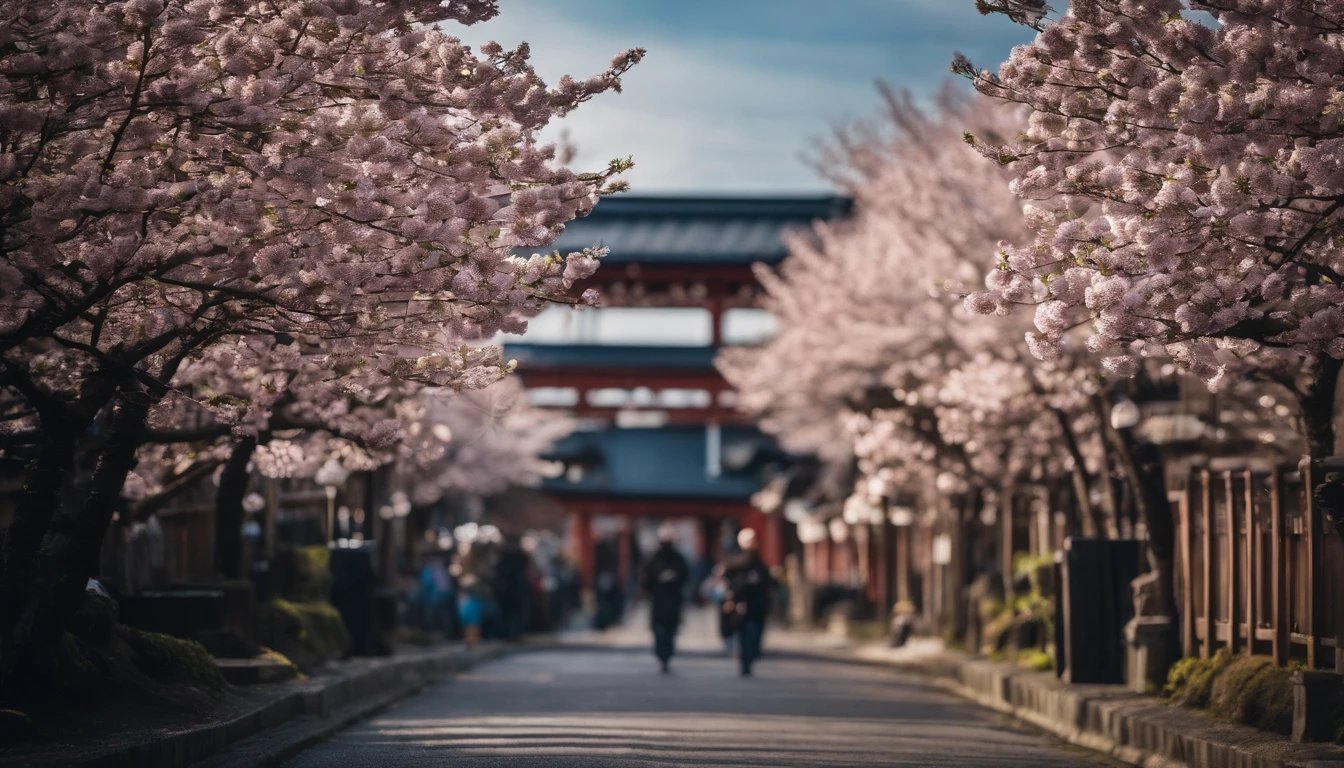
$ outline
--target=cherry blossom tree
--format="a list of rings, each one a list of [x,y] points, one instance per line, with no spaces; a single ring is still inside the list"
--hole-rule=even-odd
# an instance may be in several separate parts
[[[1057,21],[1043,1],[979,2],[983,12],[1000,12],[1041,31],[1035,42],[1017,48],[995,75],[959,57],[953,64],[982,94],[1029,109],[1029,129],[1016,136],[992,138],[969,133],[968,141],[1010,171],[1035,236],[1007,241],[984,290],[968,296],[967,305],[977,312],[1001,313],[1012,305],[1035,305],[1035,329],[1028,339],[1042,360],[1055,359],[1067,345],[1070,328],[1086,328],[1088,349],[1105,356],[1109,371],[1131,376],[1145,357],[1169,356],[1217,389],[1228,375],[1272,378],[1294,394],[1307,453],[1316,459],[1336,451],[1335,402],[1344,348],[1344,122],[1344,6],[1310,0],[1157,0],[1140,4],[1115,0],[1076,0]]]
[[[906,96],[884,91],[888,112],[884,123],[842,131],[816,162],[857,199],[854,220],[816,228],[815,239],[797,237],[779,274],[759,270],[768,295],[766,307],[780,319],[780,334],[763,348],[726,351],[719,365],[739,389],[742,406],[762,416],[764,425],[792,447],[842,459],[855,451],[864,475],[881,474],[887,484],[931,484],[941,473],[994,486],[1016,461],[1016,471],[1028,471],[1028,457],[1076,468],[1085,487],[1087,468],[1075,422],[1085,409],[1070,399],[1076,388],[1024,355],[1019,330],[964,313],[954,293],[962,281],[973,281],[981,268],[985,246],[1025,232],[1018,207],[1001,176],[985,169],[959,138],[967,125],[1006,136],[1020,128],[1016,116],[948,90],[938,115],[927,115]],[[1069,440],[1029,441],[1030,450],[1020,451],[1022,438],[1062,430]],[[1059,452],[1061,444],[1076,447],[1065,457],[1043,455],[1041,448]]]
[[[497,354],[468,345],[502,330],[517,331],[548,303],[565,300],[570,285],[595,270],[599,253],[511,255],[546,245],[572,218],[586,214],[629,162],[615,162],[599,173],[579,174],[554,164],[554,147],[537,142],[536,131],[598,93],[619,89],[621,75],[643,55],[638,49],[620,54],[604,74],[547,87],[530,67],[526,45],[510,50],[492,43],[475,52],[435,25],[484,20],[497,11],[490,0],[404,0],[377,4],[298,0],[267,3],[167,0],[49,3],[22,0],[8,5],[0,36],[0,386],[5,387],[7,453],[26,463],[23,492],[0,554],[0,663],[11,672],[25,653],[50,638],[78,599],[154,409],[170,395],[191,366],[228,367],[215,350],[243,339],[296,340],[337,379],[362,388],[379,379],[468,388],[491,382],[502,372]]]
[[[993,319],[965,312],[958,296],[979,279],[997,242],[1030,236],[1007,176],[984,163],[963,141],[964,131],[1005,141],[1023,131],[1022,115],[983,99],[970,100],[949,90],[937,114],[927,114],[905,98],[886,92],[886,121],[841,131],[817,162],[857,200],[851,221],[817,227],[814,239],[798,237],[778,274],[761,269],[767,307],[780,319],[780,335],[762,348],[725,351],[719,365],[740,391],[740,403],[792,447],[843,460],[853,455],[860,473],[854,492],[866,502],[913,492],[946,503],[953,496],[958,515],[983,502],[1010,514],[1016,492],[1063,485],[1072,532],[1103,536],[1116,529],[1122,509],[1118,481],[1128,486],[1125,508],[1148,525],[1167,606],[1170,602],[1173,539],[1159,464],[1137,459],[1135,443],[1109,425],[1109,402],[1124,381],[1106,371],[1083,343],[1069,345],[1045,362],[1032,356],[1024,339],[1032,328],[1032,316],[1005,303]],[[1142,492],[1149,488],[1162,497],[1158,505]]]
[[[542,455],[556,442],[574,430],[572,418],[529,405],[517,380],[510,377],[478,391],[471,391],[449,396],[442,391],[427,390],[398,409],[404,435],[396,447],[390,482],[416,504],[429,506],[447,494],[486,496],[500,493],[512,487],[533,485],[550,470]]]

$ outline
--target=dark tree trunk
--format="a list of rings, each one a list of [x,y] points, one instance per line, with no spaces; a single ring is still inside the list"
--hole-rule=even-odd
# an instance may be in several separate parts
[[[1176,617],[1174,581],[1175,526],[1168,497],[1161,451],[1157,446],[1136,441],[1129,430],[1115,430],[1108,423],[1103,425],[1106,436],[1114,451],[1118,466],[1131,488],[1135,506],[1148,534],[1148,555],[1150,568],[1158,574],[1158,609],[1161,615]]]
[[[8,639],[6,651],[6,676],[38,650],[57,646],[67,618],[81,605],[88,580],[97,574],[99,554],[104,536],[121,502],[121,491],[127,475],[137,463],[136,452],[141,443],[146,418],[153,401],[143,393],[131,393],[115,404],[108,426],[107,438],[82,499],[61,506],[51,521],[45,542],[40,551],[34,577],[18,608]]]
[[[1326,355],[1322,355],[1315,361],[1313,378],[1304,391],[1298,394],[1298,398],[1305,450],[1313,461],[1334,455],[1335,447],[1335,402],[1340,375],[1344,362]]]
[[[250,476],[248,467],[258,445],[258,438],[249,435],[235,445],[221,473],[216,499],[215,532],[215,569],[224,579],[236,579],[242,577],[242,527],[245,515],[243,503],[247,493]]]
[[[56,575],[54,598],[51,602],[51,621],[60,628],[68,614],[79,605],[89,579],[97,575],[101,547],[114,515],[123,506],[121,494],[127,475],[138,465],[137,451],[143,441],[148,411],[158,399],[142,392],[129,393],[115,408],[109,426],[107,442],[95,468],[81,508],[62,513],[53,528],[48,558]]]
[[[0,680],[7,678],[24,638],[16,632],[27,598],[31,594],[37,575],[37,562],[44,538],[60,503],[62,486],[73,472],[76,440],[80,430],[65,417],[52,417],[43,421],[44,441],[39,451],[26,468],[23,484],[14,517],[5,535],[0,574]]]
[[[1071,474],[1080,519],[1083,524],[1083,535],[1092,537],[1105,538],[1106,531],[1100,510],[1091,502],[1089,477],[1087,473],[1086,463],[1067,415],[1061,409],[1052,409],[1061,432],[1061,436],[1074,465]]]

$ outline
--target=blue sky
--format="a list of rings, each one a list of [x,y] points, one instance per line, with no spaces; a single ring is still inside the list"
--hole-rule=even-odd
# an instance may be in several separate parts
[[[611,157],[633,155],[637,166],[628,176],[636,192],[822,192],[827,186],[799,158],[815,139],[837,123],[871,115],[879,106],[873,85],[877,78],[922,94],[933,93],[947,76],[953,52],[960,49],[981,66],[996,67],[1014,45],[1030,40],[1031,32],[998,16],[980,17],[970,0],[502,0],[498,19],[453,33],[474,44],[493,39],[507,46],[527,40],[539,71],[550,82],[566,72],[581,77],[602,70],[617,50],[644,46],[649,55],[625,80],[625,93],[605,95],[579,109],[547,134],[554,137],[563,126],[578,146],[577,166],[593,170]]]

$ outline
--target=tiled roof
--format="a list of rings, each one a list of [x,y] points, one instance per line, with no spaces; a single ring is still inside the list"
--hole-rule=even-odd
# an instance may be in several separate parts
[[[577,344],[507,344],[504,348],[504,358],[517,360],[520,369],[565,367],[655,369],[714,369],[713,361],[717,350],[713,347],[587,345]]]
[[[742,198],[617,196],[603,199],[588,217],[573,221],[552,247],[564,253],[599,244],[611,249],[606,263],[724,264],[775,263],[786,257],[785,232],[805,229],[818,219],[830,219],[847,215],[852,201],[836,196]]]
[[[699,426],[638,429],[614,428],[574,433],[561,440],[550,453],[551,458],[589,465],[576,483],[564,476],[543,481],[543,489],[555,493],[624,498],[747,500],[762,487],[762,463],[779,459],[782,455],[771,439],[752,427],[726,426],[721,428],[723,471],[718,477],[709,477],[706,470],[706,429]]]

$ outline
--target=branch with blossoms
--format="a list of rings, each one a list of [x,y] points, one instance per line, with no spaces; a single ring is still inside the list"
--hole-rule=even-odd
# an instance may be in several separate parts
[[[255,443],[279,394],[295,386],[330,392],[330,413],[345,420],[335,395],[422,383],[451,388],[482,387],[508,372],[497,356],[471,347],[504,329],[517,330],[551,301],[566,302],[575,278],[597,268],[594,253],[517,258],[513,252],[544,246],[618,184],[627,160],[583,176],[555,163],[555,147],[538,142],[537,131],[599,94],[620,89],[621,78],[644,54],[638,48],[618,54],[606,70],[586,79],[563,77],[551,88],[531,68],[528,48],[486,44],[478,53],[435,27],[440,22],[476,23],[498,12],[486,0],[399,0],[387,3],[276,2],[204,15],[188,0],[47,3],[19,0],[5,23],[8,44],[0,54],[0,101],[6,113],[6,155],[0,162],[0,385],[5,388],[9,431],[38,430],[43,439],[5,453],[26,464],[24,490],[0,560],[0,685],[49,638],[82,594],[89,559],[77,555],[102,534],[157,410],[184,395],[229,425],[240,443]],[[71,455],[95,449],[85,436],[94,424],[106,425],[89,483],[72,488]],[[53,583],[32,590],[37,572],[59,575]],[[248,361],[275,353],[281,359],[257,366]],[[80,522],[51,527],[57,515]],[[239,454],[225,472],[246,465]],[[259,371],[255,382],[233,374]]]
[[[1072,4],[1061,20],[1044,25],[1036,42],[1017,48],[996,74],[979,70],[960,56],[952,66],[983,94],[1028,108],[1029,129],[1010,141],[974,141],[981,152],[1009,169],[1035,235],[1002,248],[1001,273],[968,305],[987,313],[1024,300],[1038,303],[1035,353],[1046,358],[1064,341],[1064,324],[1085,323],[1088,345],[1106,356],[1108,369],[1122,377],[1137,372],[1140,354],[1169,356],[1216,388],[1232,377],[1258,377],[1257,367],[1296,372],[1286,387],[1296,401],[1309,451],[1318,458],[1333,451],[1333,394],[1344,354],[1344,253],[1340,246],[1344,220],[1339,214],[1344,184],[1337,168],[1344,55],[1340,42],[1344,13],[1320,4],[1281,0],[1249,6],[1225,2],[1162,2],[1138,12],[1122,4],[1090,0]],[[1216,28],[1202,23],[1187,12],[1204,11],[1219,19]],[[1247,56],[1249,48],[1271,53]]]

